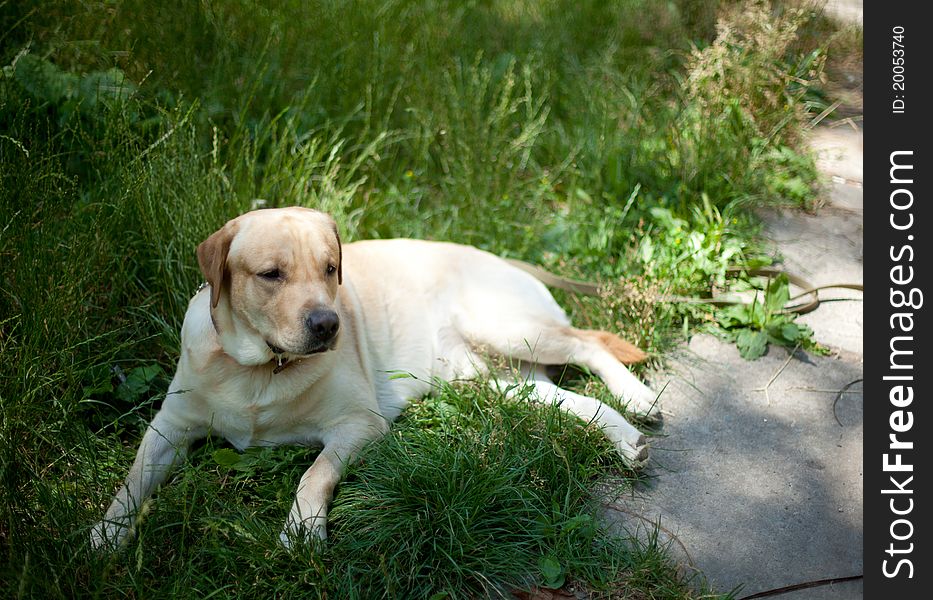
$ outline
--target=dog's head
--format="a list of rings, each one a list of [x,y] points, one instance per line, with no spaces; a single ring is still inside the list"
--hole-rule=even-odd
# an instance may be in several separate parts
[[[335,221],[327,214],[309,209],[294,207],[251,211],[230,221],[197,247],[199,265],[210,287],[211,316],[225,352],[244,365],[264,364],[277,355],[304,356],[330,350],[336,343],[340,328],[339,316],[336,307],[338,287],[342,282],[342,259],[341,244]]]

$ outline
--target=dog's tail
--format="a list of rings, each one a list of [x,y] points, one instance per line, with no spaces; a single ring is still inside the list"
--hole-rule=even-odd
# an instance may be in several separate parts
[[[586,295],[599,296],[601,291],[600,287],[594,283],[570,279],[556,275],[542,268],[520,260],[505,258],[504,260],[511,265],[531,275],[546,285],[552,287]]]
[[[594,341],[600,344],[618,360],[622,363],[626,365],[642,362],[647,358],[647,354],[632,343],[624,340],[617,335],[606,331],[598,330],[587,330],[575,329],[575,333],[582,338]]]
[[[602,346],[623,364],[628,365],[644,361],[647,357],[646,353],[633,344],[622,339],[616,334],[600,330],[585,330],[573,328],[573,332],[578,336],[589,341],[594,341]],[[531,275],[546,285],[552,287],[586,295],[599,296],[602,291],[598,284],[571,279],[556,275],[544,269],[520,260],[507,258],[503,259],[513,266]]]

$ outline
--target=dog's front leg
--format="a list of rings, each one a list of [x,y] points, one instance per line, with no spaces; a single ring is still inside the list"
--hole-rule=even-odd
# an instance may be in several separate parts
[[[91,531],[91,543],[94,548],[115,548],[129,535],[133,532],[133,521],[143,503],[166,478],[173,465],[185,455],[191,443],[195,437],[191,431],[178,426],[161,411],[155,417],[145,433],[132,466],[124,484],[117,493],[102,521],[96,524]]]
[[[367,443],[382,436],[388,428],[385,423],[373,423],[368,426],[345,428],[334,431],[322,450],[309,469],[301,477],[294,502],[280,537],[281,543],[287,547],[308,537],[324,540],[327,538],[326,521],[328,510],[336,486],[339,482],[348,463],[354,460],[359,450]]]

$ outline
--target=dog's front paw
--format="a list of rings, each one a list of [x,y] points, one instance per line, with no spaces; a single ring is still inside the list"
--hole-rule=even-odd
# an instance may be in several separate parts
[[[95,550],[100,551],[116,551],[130,536],[133,530],[128,526],[115,521],[105,520],[99,522],[91,529],[90,536],[91,547]]]
[[[279,536],[280,542],[284,547],[290,549],[305,544],[323,543],[327,540],[326,518],[318,516],[305,519],[290,515],[286,522],[285,526]]]

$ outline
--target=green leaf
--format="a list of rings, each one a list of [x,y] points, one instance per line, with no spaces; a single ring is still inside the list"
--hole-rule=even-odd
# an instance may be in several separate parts
[[[722,327],[727,329],[737,325],[746,326],[750,323],[750,306],[743,304],[734,304],[726,307],[718,311],[716,316],[717,320]]]
[[[153,364],[149,365],[144,365],[131,370],[127,378],[136,378],[146,383],[152,382],[162,371],[161,367],[157,364]]]
[[[86,376],[87,380],[87,384],[82,387],[83,397],[86,399],[96,395],[109,393],[113,391],[113,387],[110,369],[105,365],[98,365],[88,370]]]
[[[773,313],[777,313],[781,311],[787,303],[790,297],[789,290],[789,282],[787,276],[782,273],[772,279],[767,286],[765,297],[765,301],[768,312]]]
[[[115,391],[115,395],[121,400],[128,402],[135,402],[149,391],[152,383],[156,377],[162,373],[161,367],[156,364],[152,364],[133,368],[127,374],[125,380],[119,385]]]
[[[781,335],[786,341],[791,343],[796,342],[801,338],[801,329],[796,323],[785,323],[781,329]]]
[[[765,352],[767,348],[768,338],[764,332],[747,329],[738,332],[736,339],[736,344],[742,357],[748,360],[753,360],[762,356]]]
[[[569,518],[563,525],[563,532],[573,532],[577,535],[586,538],[591,539],[596,536],[597,530],[596,525],[592,516],[587,514],[582,514]]]
[[[219,449],[213,452],[212,457],[216,464],[229,468],[234,468],[241,462],[241,455],[233,449],[227,448]]]
[[[562,587],[566,579],[564,571],[558,560],[551,556],[545,555],[540,558],[538,562],[540,571],[542,575],[545,586],[553,589]]]

